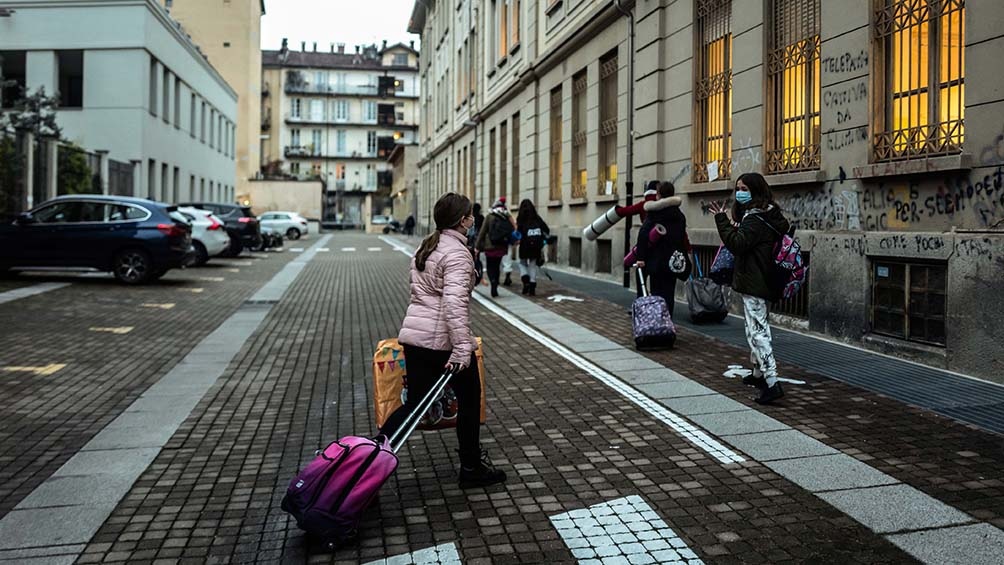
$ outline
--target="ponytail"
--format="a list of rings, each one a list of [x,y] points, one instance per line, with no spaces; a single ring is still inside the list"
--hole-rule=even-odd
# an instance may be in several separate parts
[[[435,230],[423,240],[415,255],[415,264],[418,271],[424,272],[427,260],[430,255],[438,246],[441,232],[439,230]]]

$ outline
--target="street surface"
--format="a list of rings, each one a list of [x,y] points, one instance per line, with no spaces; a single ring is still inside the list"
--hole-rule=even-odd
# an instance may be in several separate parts
[[[378,340],[396,335],[408,298],[408,256],[416,241],[341,232],[287,244],[284,251],[213,260],[206,268],[171,271],[160,284],[127,288],[104,276],[23,276],[0,285],[0,562],[21,563],[855,563],[1004,563],[1004,444],[1000,435],[820,375],[822,367],[780,366],[787,394],[776,406],[758,407],[738,378],[723,377],[730,365],[748,364],[748,351],[683,327],[672,351],[637,353],[631,345],[630,319],[623,306],[543,279],[533,300],[506,292],[494,302],[480,288],[472,303],[473,330],[485,340],[488,416],[481,438],[494,461],[510,475],[506,485],[462,491],[456,486],[456,439],[452,431],[416,433],[402,451],[400,468],[362,519],[358,543],[330,554],[306,538],[278,505],[290,479],[318,448],[341,436],[374,434],[371,355]]]

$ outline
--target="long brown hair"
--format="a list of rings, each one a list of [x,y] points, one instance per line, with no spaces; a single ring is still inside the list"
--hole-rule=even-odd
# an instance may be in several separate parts
[[[472,202],[465,196],[451,192],[444,195],[436,202],[433,212],[433,216],[437,229],[424,239],[415,255],[415,263],[418,271],[424,271],[428,257],[437,247],[439,243],[441,232],[458,226],[464,218],[472,213]]]
[[[759,173],[751,172],[740,175],[736,182],[736,187],[740,181],[745,185],[750,192],[752,200],[748,203],[744,205],[735,200],[732,211],[733,221],[738,223],[742,221],[745,210],[756,208],[756,209],[765,210],[771,205],[776,205],[773,198],[772,192],[765,178]]]

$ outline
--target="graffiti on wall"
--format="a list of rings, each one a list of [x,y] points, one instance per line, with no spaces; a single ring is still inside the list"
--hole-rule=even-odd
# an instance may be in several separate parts
[[[735,177],[741,174],[760,170],[762,159],[761,153],[759,147],[754,146],[752,137],[747,137],[744,139],[738,139],[733,152],[732,161],[732,172]]]

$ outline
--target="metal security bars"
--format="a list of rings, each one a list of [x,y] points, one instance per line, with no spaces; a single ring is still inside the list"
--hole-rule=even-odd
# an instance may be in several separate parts
[[[572,198],[585,198],[588,176],[586,165],[587,119],[586,93],[587,89],[587,78],[586,71],[582,70],[573,77],[572,104]]]
[[[549,198],[553,201],[560,201],[562,196],[562,90],[560,86],[550,91],[550,110],[549,131],[550,135],[549,154],[549,167],[550,175]]]
[[[877,43],[877,92],[884,92],[884,96],[876,97],[881,103],[875,109],[879,115],[875,123],[882,129],[874,134],[873,161],[888,161],[961,152],[964,135],[964,72],[965,0],[875,0],[875,36]]]
[[[618,171],[617,160],[617,103],[618,99],[617,84],[618,61],[616,49],[603,57],[600,62],[600,90],[599,159],[598,190],[601,195],[607,194],[606,182],[611,182],[610,194],[617,194],[617,175]]]
[[[820,162],[820,0],[771,0],[770,13],[769,49],[767,59],[768,100],[766,165],[768,173],[792,172],[819,169]]]
[[[942,346],[946,344],[945,327],[947,300],[947,266],[943,263],[916,263],[893,260],[874,259],[872,267],[871,323],[874,332],[904,339]]]
[[[698,45],[695,50],[695,67],[697,74],[695,89],[696,113],[694,120],[694,183],[730,177],[731,162],[732,50],[731,18],[732,0],[696,0]]]

